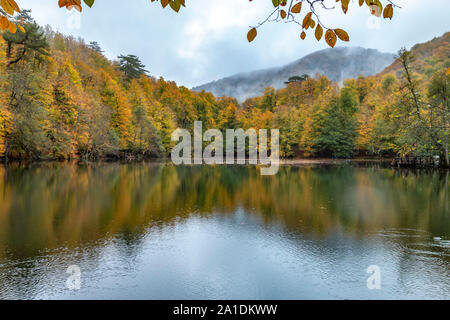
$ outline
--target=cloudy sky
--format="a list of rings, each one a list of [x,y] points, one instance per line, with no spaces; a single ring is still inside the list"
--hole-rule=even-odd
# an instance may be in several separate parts
[[[43,25],[48,24],[55,30],[83,38],[87,41],[97,41],[105,51],[106,55],[112,59],[120,54],[134,54],[139,56],[153,76],[175,81],[179,84],[190,87],[214,80],[240,72],[282,65],[300,58],[307,54],[328,47],[323,40],[318,44],[310,32],[305,42],[299,39],[299,26],[294,24],[276,23],[266,24],[260,28],[256,40],[249,44],[246,37],[250,25],[255,25],[266,17],[273,7],[270,0],[186,0],[187,6],[177,14],[168,9],[161,9],[159,3],[152,3],[148,0],[97,0],[92,9],[85,8],[82,14],[59,9],[56,0],[17,0],[22,8],[31,9],[37,22]],[[395,52],[403,46],[410,47],[416,43],[427,41],[450,30],[450,0],[393,0],[403,8],[395,10],[393,21],[376,19],[369,13],[367,8],[359,8],[356,0],[353,0],[347,16],[339,10],[338,14],[327,11],[321,12],[322,20],[327,26],[343,28],[348,31],[351,41],[345,45],[373,48],[386,52]],[[336,1],[330,0],[331,5]]]

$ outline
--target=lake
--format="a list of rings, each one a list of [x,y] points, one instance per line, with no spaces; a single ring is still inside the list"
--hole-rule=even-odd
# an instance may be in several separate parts
[[[276,176],[261,176],[259,168],[252,166],[177,166],[167,163],[101,163],[86,165],[70,163],[50,163],[22,165],[13,163],[6,167],[0,164],[0,299],[416,299],[450,299],[450,224],[449,171],[393,169],[376,164],[298,165],[283,165]],[[68,290],[69,266],[76,265],[80,271],[80,290]],[[367,280],[374,274],[366,272],[370,265],[378,268],[379,289],[368,289]]]

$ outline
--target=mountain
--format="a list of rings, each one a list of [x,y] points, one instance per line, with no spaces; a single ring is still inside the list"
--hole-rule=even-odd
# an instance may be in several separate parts
[[[414,45],[410,50],[414,58],[414,59],[411,65],[413,70],[417,73],[426,78],[431,77],[437,70],[445,70],[450,67],[450,31],[440,36],[426,42]],[[393,74],[399,77],[403,71],[403,70],[400,60],[396,60],[379,74],[383,75],[388,74]]]
[[[390,53],[383,53],[373,49],[366,49],[359,47],[339,47],[332,49],[327,49],[315,52],[285,66],[238,74],[205,84],[192,88],[193,91],[200,91],[204,90],[212,93],[216,96],[231,96],[243,101],[250,97],[262,95],[267,86],[279,89],[285,86],[285,82],[292,76],[299,76],[306,74],[313,76],[318,73],[325,75],[331,80],[339,82],[347,78],[354,78],[360,75],[368,76],[376,74],[380,72],[394,61],[395,55]]]

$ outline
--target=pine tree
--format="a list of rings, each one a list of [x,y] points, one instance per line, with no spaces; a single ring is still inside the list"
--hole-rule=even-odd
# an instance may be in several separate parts
[[[87,46],[91,49],[97,52],[98,53],[103,54],[104,52],[101,48],[99,44],[98,43],[98,42],[93,41],[95,42],[90,42]]]
[[[21,22],[26,32],[18,31],[14,34],[8,31],[3,33],[3,38],[6,42],[7,45],[6,50],[6,56],[8,60],[8,66],[10,66],[17,63],[28,56],[37,60],[42,61],[42,56],[48,56],[49,54],[48,50],[49,46],[43,30],[40,26],[37,25],[31,17],[28,10],[24,10],[16,19]]]
[[[143,75],[147,74],[148,72],[145,68],[145,66],[140,60],[137,56],[133,55],[121,55],[118,57],[119,61],[120,69],[124,72],[128,81],[132,79],[137,79],[139,78]]]
[[[308,80],[310,78],[308,74],[304,74],[301,76],[293,76],[289,77],[289,79],[284,83],[287,84],[298,82],[302,82]]]

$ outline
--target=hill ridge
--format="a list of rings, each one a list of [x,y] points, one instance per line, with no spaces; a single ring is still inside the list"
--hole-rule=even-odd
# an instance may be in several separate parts
[[[200,91],[204,90],[212,93],[216,96],[231,96],[236,98],[241,101],[254,96],[262,95],[266,87],[270,86],[276,89],[284,87],[284,83],[289,77],[299,75],[307,74],[313,76],[318,73],[326,75],[331,80],[339,82],[347,78],[354,78],[360,75],[369,76],[379,73],[393,62],[395,58],[394,53],[384,53],[374,49],[358,47],[338,47],[333,49],[324,49],[308,54],[301,58],[282,66],[239,73],[226,77],[198,86],[192,88],[193,91]],[[367,63],[368,58],[372,63]]]

